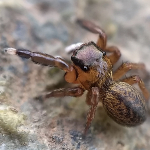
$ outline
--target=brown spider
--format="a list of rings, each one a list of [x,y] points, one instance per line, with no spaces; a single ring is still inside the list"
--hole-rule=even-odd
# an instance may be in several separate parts
[[[90,107],[89,111],[87,115],[87,120],[84,132],[85,135],[95,115],[96,109],[98,105],[99,101],[101,101],[107,113],[113,120],[122,125],[127,126],[135,126],[140,124],[144,122],[146,118],[146,112],[145,99],[149,99],[149,93],[146,88],[139,76],[132,76],[122,80],[118,81],[125,73],[132,69],[140,69],[144,67],[144,65],[139,63],[124,63],[112,74],[112,66],[117,62],[121,55],[119,50],[116,46],[106,47],[107,38],[105,32],[98,26],[89,21],[78,19],[77,22],[84,28],[91,32],[99,35],[97,43],[91,42],[83,44],[76,46],[72,49],[73,53],[71,59],[73,63],[71,64],[66,63],[62,58],[58,57],[54,57],[50,55],[37,52],[32,52],[25,49],[21,49],[7,48],[6,51],[11,54],[16,54],[21,57],[26,58],[31,58],[32,62],[51,67],[57,67],[65,71],[65,80],[70,83],[77,84],[77,87],[61,89],[52,91],[44,96],[44,98],[55,97],[59,97],[70,96],[77,97],[81,96],[86,89],[88,92],[86,98],[86,102]],[[132,85],[137,82],[145,98],[132,86]],[[111,55],[107,56],[105,52],[111,52]]]

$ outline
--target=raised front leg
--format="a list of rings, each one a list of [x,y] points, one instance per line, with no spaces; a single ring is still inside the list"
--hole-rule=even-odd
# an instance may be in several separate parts
[[[70,65],[68,64],[62,59],[58,57],[54,57],[50,55],[39,52],[32,52],[28,50],[24,49],[17,49],[11,48],[7,48],[5,51],[10,54],[15,54],[23,58],[29,59],[30,57],[31,59],[34,63],[40,64],[45,66],[56,67],[57,67],[65,71],[70,71]]]
[[[76,72],[73,66],[68,64],[68,63],[65,62],[62,58],[58,57],[54,57],[50,55],[39,52],[32,52],[28,50],[24,49],[16,49],[12,48],[9,48],[5,49],[6,52],[10,54],[15,54],[23,58],[29,59],[30,57],[31,59],[34,63],[44,65],[44,66],[57,67],[65,71],[66,71],[65,78],[66,81],[70,83],[73,83],[76,79]]]
[[[77,19],[77,23],[84,28],[89,31],[95,34],[99,34],[99,38],[98,39],[97,44],[103,51],[105,49],[107,40],[107,37],[105,33],[100,27],[89,21],[82,19]]]
[[[87,93],[87,97],[86,101],[90,107],[89,111],[87,115],[87,121],[85,126],[84,135],[86,135],[87,131],[89,128],[93,119],[94,119],[97,106],[98,106],[99,98],[99,91],[98,87],[92,87],[92,89]]]

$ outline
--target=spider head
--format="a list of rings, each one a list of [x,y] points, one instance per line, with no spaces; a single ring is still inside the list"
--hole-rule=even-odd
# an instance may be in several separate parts
[[[100,49],[94,42],[88,42],[90,43],[83,44],[77,49],[74,51],[72,56],[71,57],[71,61],[72,59],[73,63],[79,67],[84,71],[89,71],[90,69],[91,68],[95,66],[101,62],[104,55],[105,57],[106,53],[101,50]]]

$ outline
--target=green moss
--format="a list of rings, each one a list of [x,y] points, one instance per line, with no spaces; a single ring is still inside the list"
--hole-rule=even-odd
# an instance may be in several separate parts
[[[25,130],[23,125],[24,125],[26,118],[27,117],[23,114],[18,113],[14,108],[3,105],[1,105],[0,108],[0,132],[4,134],[8,135],[8,137],[14,141],[16,141],[13,139],[18,139],[18,142],[22,145],[26,145],[28,142],[28,132],[24,131]]]
[[[20,114],[11,108],[6,106],[2,106],[4,105],[0,106],[0,125],[1,129],[2,129],[7,132],[11,133],[15,133],[19,131],[17,130],[19,126],[24,124],[25,118],[26,118],[25,115],[21,114]]]

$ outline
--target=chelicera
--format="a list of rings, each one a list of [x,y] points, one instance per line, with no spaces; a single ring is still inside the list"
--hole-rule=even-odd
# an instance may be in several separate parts
[[[35,63],[51,67],[57,67],[65,71],[65,75],[64,77],[67,82],[78,85],[76,87],[53,90],[42,97],[45,99],[52,97],[60,97],[69,96],[78,97],[82,95],[87,89],[88,92],[86,98],[86,102],[90,107],[87,115],[87,119],[84,132],[86,134],[95,115],[96,110],[99,102],[102,102],[105,109],[108,115],[115,121],[119,124],[126,126],[135,126],[140,124],[144,122],[146,118],[146,108],[145,99],[147,100],[149,97],[149,93],[140,77],[136,75],[120,80],[119,79],[127,72],[132,69],[141,69],[145,66],[141,63],[124,63],[114,72],[112,72],[112,68],[114,64],[118,61],[121,55],[119,49],[114,46],[106,47],[107,38],[105,32],[98,26],[87,20],[78,19],[77,22],[84,28],[91,32],[99,35],[97,43],[91,42],[83,44],[77,44],[70,47],[71,52],[73,53],[71,57],[72,64],[67,63],[66,61],[59,57],[54,57],[50,55],[39,52],[32,52],[25,49],[21,49],[7,48],[6,51],[11,54],[16,54],[21,57],[26,58],[30,58]],[[131,85],[137,83],[142,91],[143,95],[134,87]],[[106,55],[106,52],[110,52],[112,55]]]

